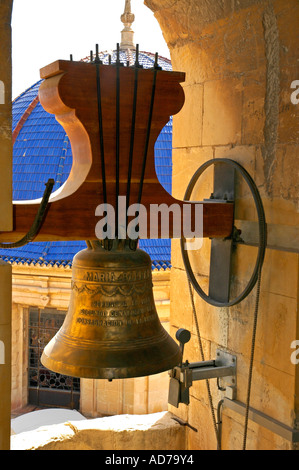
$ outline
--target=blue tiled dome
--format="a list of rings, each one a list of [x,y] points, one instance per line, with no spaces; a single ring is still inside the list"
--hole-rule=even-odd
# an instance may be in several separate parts
[[[38,99],[38,90],[41,82],[40,80],[13,101],[13,200],[27,200],[42,197],[47,180],[52,177],[55,182],[54,190],[58,189],[66,180],[70,172],[72,163],[72,155],[70,142],[64,130],[53,115],[47,113],[42,107]],[[0,257],[8,261],[24,264],[67,265],[71,266],[74,255],[86,247],[85,241],[69,241],[65,242],[34,242],[16,249],[0,249]],[[155,161],[157,175],[161,184],[170,194],[172,189],[172,119],[170,119],[157,140],[155,147]],[[140,248],[144,249],[151,257],[153,269],[164,270],[170,267],[170,240],[140,240]],[[139,62],[145,69],[153,66],[155,58],[152,53],[139,52]],[[134,51],[130,51],[129,56],[127,51],[120,51],[120,60],[125,63],[135,63]],[[167,59],[159,57],[159,64],[163,70],[171,70],[171,62]],[[114,51],[99,54],[103,63],[108,63],[109,53],[114,63],[116,56]]]

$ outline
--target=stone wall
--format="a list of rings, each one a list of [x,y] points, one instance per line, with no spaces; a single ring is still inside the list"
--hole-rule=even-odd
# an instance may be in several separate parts
[[[298,31],[299,17],[299,4],[297,0],[239,0],[179,0],[145,0],[145,4],[154,12],[169,47],[174,70],[187,72],[184,85],[186,100],[183,110],[174,118],[173,195],[182,199],[190,179],[201,164],[212,158],[223,157],[235,159],[247,169],[258,185],[265,208],[267,221],[273,229],[275,240],[279,246],[279,232],[283,231],[290,238],[299,221],[298,191],[299,125],[299,106],[291,102],[292,82],[299,79]],[[298,253],[268,249],[263,270],[251,399],[251,406],[291,428],[298,426],[298,366],[291,362],[291,343],[298,338]],[[213,308],[195,295],[197,313],[206,359],[215,359],[216,348],[220,347],[237,354],[238,367],[237,382],[237,399],[244,403],[246,399],[255,298],[255,291],[244,301],[234,308]],[[174,240],[172,254],[171,293],[171,322],[173,334],[179,326],[192,331],[192,341],[187,345],[185,357],[192,361],[201,359],[186,277],[178,243]],[[190,406],[180,405],[179,409],[170,408],[172,412],[187,420],[198,432],[189,429],[188,449],[216,449],[216,442],[205,384],[198,382],[192,386]],[[255,247],[241,246],[234,254],[233,277],[233,293],[239,292],[250,276],[257,251]],[[291,449],[292,443],[249,421],[247,445],[248,449]],[[222,449],[242,449],[244,417],[223,408]],[[256,216],[252,199],[245,185],[239,182],[237,189],[236,219],[255,221]],[[203,248],[192,257],[193,266],[203,289],[208,285],[210,241],[205,240]],[[193,199],[211,196],[211,172],[202,177]],[[210,381],[215,409],[223,395],[217,388],[215,381]]]
[[[11,26],[10,26],[12,7],[12,2],[8,0],[4,0],[0,2],[0,17],[1,21],[0,36],[0,41],[1,45],[0,52],[0,147],[1,151],[0,162],[0,231],[8,231],[12,230],[12,203],[11,199],[12,191],[12,152],[11,129],[12,116],[11,107]],[[1,393],[0,416],[0,449],[5,450],[9,448],[9,437],[10,419],[9,412],[11,401],[10,396],[11,388],[10,384],[11,380],[10,362],[11,352],[11,271],[10,267],[1,262],[0,273],[1,290],[0,295],[1,300],[0,321],[0,381]]]
[[[8,231],[12,230],[12,158],[11,124],[12,120],[11,101],[11,88],[12,84],[11,71],[11,24],[10,26],[12,7],[12,2],[8,0],[4,0],[0,2],[0,14],[1,22],[0,39],[1,43],[0,62],[0,145],[1,149],[0,170],[0,231]]]

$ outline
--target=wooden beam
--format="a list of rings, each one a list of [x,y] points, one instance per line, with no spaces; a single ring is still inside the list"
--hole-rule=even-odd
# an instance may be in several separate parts
[[[291,226],[274,224],[267,224],[267,248],[282,251],[297,253],[299,253],[299,227],[295,226]],[[259,240],[259,229],[258,222],[239,220],[235,220],[235,225],[241,232],[240,236],[245,245],[258,246]]]
[[[84,201],[84,197],[80,198],[80,191],[78,197],[73,203],[73,205],[69,205],[67,199],[59,201],[50,205],[42,229],[37,235],[35,241],[83,240],[88,239],[92,240],[96,239],[95,228],[101,217],[95,217],[96,202],[92,203],[92,198],[90,197],[90,204],[85,206]],[[217,203],[199,202],[203,207],[203,237],[212,238],[212,237],[221,238],[230,236],[233,225],[233,204],[229,203]],[[4,232],[0,233],[0,241],[3,243],[16,242],[22,238],[29,230],[36,214],[38,207],[37,205],[14,205],[14,212],[15,228],[13,232]],[[174,224],[172,217],[170,217],[169,232],[169,238],[181,238],[176,236],[177,228]],[[150,207],[147,213],[147,237],[150,238]],[[192,206],[192,213],[193,215],[196,203],[185,203]],[[161,226],[158,233],[158,238],[165,238],[161,233]],[[183,219],[181,219],[181,233],[183,233]],[[178,201],[179,206],[182,208],[184,202]],[[167,202],[167,198],[163,200]],[[144,207],[148,207],[146,203]]]
[[[63,127],[69,138],[72,146],[73,164],[69,177],[63,186],[51,196],[47,214],[36,240],[79,240],[95,239],[95,227],[100,218],[95,216],[96,208],[105,201],[116,209],[117,196],[127,196],[128,181],[130,189],[129,205],[140,202],[146,209],[148,216],[148,226],[147,237],[151,236],[149,219],[151,205],[165,204],[169,207],[176,203],[182,208],[183,204],[191,205],[191,226],[195,223],[195,203],[176,200],[161,185],[156,174],[154,150],[155,143],[161,131],[171,116],[179,112],[184,103],[184,94],[181,84],[185,77],[185,73],[148,69],[99,65],[89,63],[58,60],[41,70],[41,76],[44,80],[39,89],[40,102],[46,111],[53,114]],[[225,237],[231,235],[233,224],[233,205],[225,202],[214,203],[200,202],[203,206],[203,237]],[[39,207],[39,201],[14,202],[13,209],[14,230],[7,233],[0,233],[0,242],[15,242],[25,235],[30,228]],[[132,112],[135,95],[136,104],[135,127],[132,127]],[[173,238],[175,234],[175,224],[170,221],[169,238]],[[134,146],[131,154],[132,130],[133,128]],[[140,200],[140,181],[143,181],[142,191]],[[159,226],[158,237],[164,237]],[[147,156],[145,169],[143,165],[144,156]],[[98,117],[100,107],[102,120]],[[129,167],[132,173],[129,178]],[[138,85],[136,94],[136,79]],[[98,92],[100,82],[100,95]]]

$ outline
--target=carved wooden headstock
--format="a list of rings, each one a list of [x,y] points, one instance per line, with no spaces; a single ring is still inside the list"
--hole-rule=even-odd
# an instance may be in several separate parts
[[[124,67],[119,63],[115,65],[103,65],[97,61],[91,63],[59,60],[41,69],[41,76],[44,80],[40,87],[39,98],[42,105],[47,112],[54,114],[57,120],[64,128],[71,142],[73,162],[69,177],[62,187],[51,195],[45,220],[35,240],[86,240],[95,239],[95,227],[99,219],[95,213],[98,205],[106,202],[118,210],[118,196],[126,196],[127,205],[141,202],[149,212],[150,204],[178,204],[181,208],[185,203],[191,206],[191,217],[194,217],[195,203],[175,200],[161,185],[155,172],[154,146],[159,134],[171,116],[179,112],[184,103],[184,93],[180,83],[184,81],[185,75],[180,72],[167,72],[155,67],[151,69],[143,69],[139,67]],[[233,204],[200,202],[203,206],[203,237],[221,237],[230,235],[232,230],[233,212]],[[0,234],[1,241],[15,241],[28,232],[41,201],[14,202],[14,232]],[[169,238],[174,236],[174,222],[170,219]]]

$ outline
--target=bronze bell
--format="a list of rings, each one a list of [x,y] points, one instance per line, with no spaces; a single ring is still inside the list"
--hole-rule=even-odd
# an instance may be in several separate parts
[[[161,324],[155,308],[152,286],[151,259],[148,254],[139,249],[132,249],[129,241],[114,240],[108,250],[101,242],[88,242],[88,248],[80,252],[74,257],[72,275],[71,297],[69,309],[62,327],[45,348],[41,358],[42,364],[49,369],[69,376],[109,380],[150,375],[171,369],[181,361],[181,352],[176,342],[170,337]]]

